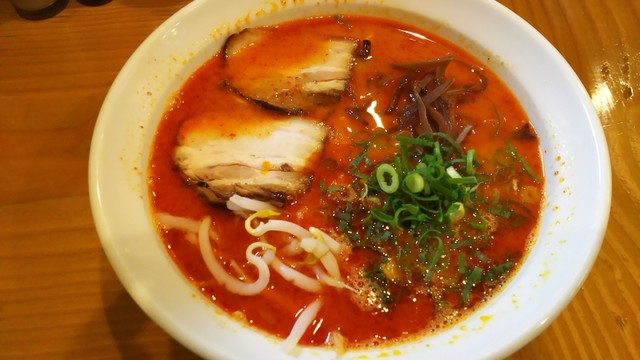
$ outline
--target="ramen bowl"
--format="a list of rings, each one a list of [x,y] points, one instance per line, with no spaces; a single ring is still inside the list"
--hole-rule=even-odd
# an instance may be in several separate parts
[[[283,354],[277,339],[237,322],[204,297],[175,265],[157,232],[152,218],[147,183],[149,156],[155,131],[173,96],[195,70],[220,49],[228,35],[250,26],[275,24],[283,21],[320,15],[355,14],[388,18],[419,27],[446,39],[468,51],[501,77],[519,100],[539,135],[545,176],[545,198],[536,238],[523,264],[501,291],[475,311],[451,327],[417,340],[384,347],[348,351],[341,358],[370,358],[387,357],[412,359],[435,358],[502,358],[517,350],[545,329],[568,304],[585,279],[598,253],[607,223],[611,192],[610,165],[603,131],[584,88],[572,69],[555,49],[527,23],[496,2],[487,0],[319,1],[274,1],[252,0],[233,2],[196,0],[174,15],[153,32],[132,55],[115,80],[104,102],[95,128],[90,155],[89,184],[94,219],[105,253],[123,285],[142,309],[171,336],[201,357],[219,359],[283,359],[289,357],[301,359],[333,359],[337,354],[329,348],[305,347],[295,356]]]

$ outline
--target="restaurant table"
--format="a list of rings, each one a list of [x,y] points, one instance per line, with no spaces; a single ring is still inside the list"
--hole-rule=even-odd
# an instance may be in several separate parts
[[[101,103],[117,73],[134,50],[159,24],[191,1],[183,0],[114,0],[100,7],[84,6],[73,0],[55,17],[35,22],[20,18],[7,0],[0,2],[0,358],[13,359],[165,358],[185,359],[198,358],[159,328],[133,301],[118,280],[102,250],[91,216],[87,172],[91,137]],[[567,308],[536,338],[509,358],[516,359],[640,359],[640,0],[505,0],[500,1],[527,21],[543,34],[569,62],[589,93],[606,134],[613,172],[611,215],[601,251],[588,278]]]

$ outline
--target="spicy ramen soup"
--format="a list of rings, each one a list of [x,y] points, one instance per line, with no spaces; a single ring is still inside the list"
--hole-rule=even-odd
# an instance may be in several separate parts
[[[229,37],[222,50],[196,71],[177,93],[158,128],[150,162],[149,186],[154,214],[167,249],[186,277],[208,298],[225,311],[252,326],[283,339],[286,352],[298,345],[329,345],[344,349],[406,341],[451,325],[494,295],[522,262],[535,235],[542,200],[543,178],[538,138],[516,98],[495,75],[465,51],[430,33],[398,23],[367,17],[337,16],[306,19],[269,27],[246,29]]]

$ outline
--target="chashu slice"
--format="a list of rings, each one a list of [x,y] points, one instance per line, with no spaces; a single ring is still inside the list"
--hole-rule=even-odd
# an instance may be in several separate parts
[[[178,137],[179,143],[174,153],[174,160],[180,170],[190,183],[195,184],[199,190],[212,203],[222,203],[234,194],[269,202],[277,206],[282,206],[306,191],[311,181],[309,170],[323,149],[327,128],[316,121],[298,117],[292,117],[278,120],[269,120],[254,122],[251,126],[232,136],[223,135],[209,122],[200,121],[195,125],[183,126]]]
[[[269,37],[271,31],[267,28],[248,28],[228,38],[224,48],[225,61],[229,76],[227,84],[240,95],[266,108],[279,110],[291,114],[303,113],[318,105],[324,105],[338,101],[348,86],[357,48],[357,42],[351,39],[341,38],[316,39],[295,47],[280,47],[278,41]],[[254,61],[252,66],[248,66],[249,61]],[[277,48],[276,52],[268,47]]]

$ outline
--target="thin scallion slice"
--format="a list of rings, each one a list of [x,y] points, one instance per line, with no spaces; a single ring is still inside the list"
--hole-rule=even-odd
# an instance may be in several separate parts
[[[460,202],[455,202],[450,205],[445,214],[445,218],[448,219],[451,223],[455,223],[459,221],[463,218],[465,214],[465,210],[464,205]]]
[[[421,192],[424,188],[425,186],[425,182],[423,177],[418,173],[414,172],[405,177],[404,182],[405,185],[409,191],[413,193],[417,193]]]
[[[524,158],[510,142],[506,142],[506,146],[508,147],[509,151],[514,158],[520,162],[523,168],[528,175],[537,183],[541,182],[540,178],[539,178],[531,168]]]
[[[327,190],[326,183],[324,179],[320,179],[319,182],[320,191],[322,195],[325,195]]]
[[[397,171],[389,164],[384,163],[380,164],[376,170],[376,178],[381,189],[383,191],[388,194],[391,194],[396,192],[399,186],[399,177]]]
[[[468,276],[461,294],[461,299],[463,304],[465,305],[468,303],[470,294],[474,287],[481,281],[482,277],[482,269],[476,265]]]
[[[461,252],[458,255],[458,272],[463,275],[467,274],[466,258],[465,254]]]
[[[513,265],[512,261],[507,261],[490,269],[489,270],[484,277],[484,280],[488,282],[494,282],[499,279],[502,275],[509,271]]]
[[[475,149],[470,149],[467,153],[465,165],[466,172],[471,175],[475,175],[475,171],[473,163],[475,154]]]

